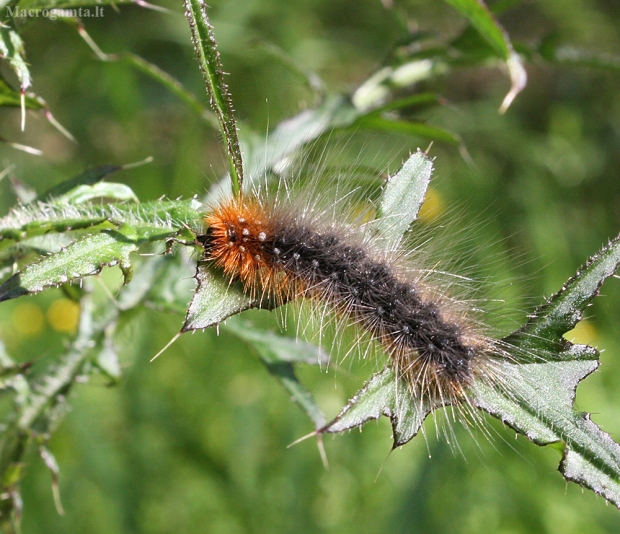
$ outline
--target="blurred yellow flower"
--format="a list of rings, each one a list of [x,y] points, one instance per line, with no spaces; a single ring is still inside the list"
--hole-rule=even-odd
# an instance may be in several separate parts
[[[47,318],[51,326],[55,331],[69,333],[74,333],[77,329],[80,309],[79,304],[65,298],[54,301],[47,311]]]

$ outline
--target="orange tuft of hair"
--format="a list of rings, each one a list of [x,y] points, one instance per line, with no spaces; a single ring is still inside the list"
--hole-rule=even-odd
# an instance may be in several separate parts
[[[273,256],[270,250],[273,236],[272,216],[257,200],[231,199],[216,207],[212,212],[205,216],[205,221],[208,227],[209,243],[205,256],[219,267],[233,280],[240,280],[252,298],[276,298],[280,303],[287,299],[287,295],[291,292],[291,282],[278,266],[273,263]]]

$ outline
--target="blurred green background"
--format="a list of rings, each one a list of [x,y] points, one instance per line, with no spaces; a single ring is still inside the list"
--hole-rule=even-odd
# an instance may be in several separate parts
[[[287,449],[288,444],[313,430],[311,423],[245,346],[229,333],[210,331],[184,336],[152,365],[147,362],[178,330],[184,318],[147,309],[124,317],[120,345],[125,373],[119,385],[111,388],[103,378],[76,387],[71,394],[71,409],[50,444],[61,467],[60,491],[66,514],[61,518],[54,508],[48,471],[33,451],[23,485],[23,533],[194,533],[307,532],[596,533],[620,531],[620,513],[590,492],[564,482],[557,470],[560,454],[550,447],[541,449],[489,419],[495,440],[455,427],[461,452],[454,452],[427,421],[427,433],[389,456],[391,431],[388,420],[368,424],[362,431],[325,439],[330,468],[324,469],[313,439]],[[435,143],[434,199],[473,225],[474,259],[492,279],[504,280],[502,314],[517,322],[561,285],[592,254],[620,231],[620,73],[586,67],[558,66],[535,59],[527,64],[530,83],[504,116],[497,111],[510,83],[498,68],[457,69],[426,87],[442,95],[448,103],[424,117],[461,135],[471,159],[469,163],[454,145]],[[218,135],[171,93],[124,63],[101,63],[72,27],[56,20],[35,19],[22,32],[36,92],[45,98],[57,119],[77,138],[68,142],[40,116],[29,114],[25,133],[19,132],[19,110],[0,113],[1,137],[42,149],[45,155],[37,158],[0,144],[3,165],[16,164],[13,175],[41,191],[92,166],[127,163],[154,156],[154,163],[120,173],[114,179],[128,183],[142,200],[204,194],[226,167]],[[457,35],[466,22],[443,2],[395,1],[397,9],[388,9],[378,0],[211,0],[210,11],[241,129],[258,135],[313,103],[313,95],[296,76],[256,45],[258,39],[274,43],[324,79],[329,92],[349,93],[377,69],[395,42],[403,36],[403,11],[411,28],[444,36]],[[86,30],[106,53],[132,51],[171,73],[204,102],[206,98],[180,3],[166,1],[170,14],[133,6],[105,7],[105,17],[85,20]],[[519,1],[500,18],[513,40],[532,46],[551,33],[565,44],[609,55],[620,50],[620,4],[615,0]],[[615,438],[620,440],[620,281],[610,279],[576,336],[603,349],[601,369],[580,386],[576,404]],[[0,336],[15,359],[48,362],[61,353],[69,337],[60,291],[52,290],[38,296],[1,304]],[[300,376],[328,417],[333,417],[375,367],[347,361],[341,370],[300,369]],[[349,135],[349,146],[362,146],[395,172],[406,153],[428,145],[428,140],[360,132]],[[0,183],[0,213],[5,214],[15,198],[6,179]],[[121,272],[110,268],[102,278],[118,287]]]

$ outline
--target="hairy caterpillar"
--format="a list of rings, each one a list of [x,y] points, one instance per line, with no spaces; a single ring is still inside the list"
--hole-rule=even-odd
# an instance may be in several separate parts
[[[496,376],[493,363],[498,355],[505,356],[500,343],[484,334],[478,317],[479,313],[435,283],[432,269],[413,264],[400,247],[384,243],[373,224],[360,224],[344,208],[324,207],[325,200],[315,199],[304,205],[290,197],[285,183],[285,194],[268,194],[267,187],[239,197],[229,197],[214,205],[205,217],[207,231],[197,238],[204,248],[204,258],[221,269],[231,281],[241,281],[247,295],[265,307],[303,298],[326,304],[349,323],[354,323],[385,349],[398,376],[404,379],[413,393],[441,404],[457,404],[466,399],[466,390],[475,377],[494,380]]]

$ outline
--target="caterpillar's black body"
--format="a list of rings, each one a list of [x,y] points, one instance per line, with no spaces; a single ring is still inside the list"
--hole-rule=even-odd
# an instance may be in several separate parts
[[[250,203],[235,200],[220,206],[205,219],[210,229],[199,239],[205,248],[205,257],[222,267],[227,274],[242,281],[248,290],[257,295],[286,300],[301,296],[315,298],[328,303],[342,315],[361,326],[386,348],[398,373],[407,378],[412,387],[421,389],[426,393],[453,400],[461,395],[474,376],[474,359],[488,349],[486,338],[475,333],[468,319],[460,311],[449,309],[453,302],[443,295],[432,292],[419,277],[402,275],[394,263],[361,239],[350,238],[342,227],[332,226],[323,228],[309,217],[295,217],[288,213],[268,209],[258,202]]]
[[[274,235],[271,243],[265,245],[277,265],[290,276],[300,279],[308,288],[308,292],[318,292],[338,309],[349,314],[390,347],[396,343],[399,351],[415,352],[420,359],[433,365],[448,378],[461,383],[470,381],[471,376],[471,362],[475,354],[474,348],[465,344],[458,326],[445,320],[440,314],[436,303],[424,300],[420,290],[412,283],[399,280],[388,265],[370,257],[363,247],[346,243],[334,233],[318,233],[306,227],[289,226]]]

